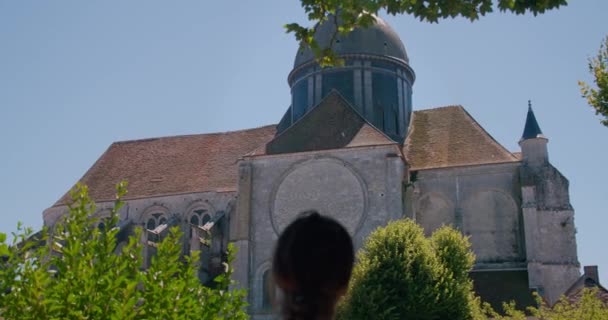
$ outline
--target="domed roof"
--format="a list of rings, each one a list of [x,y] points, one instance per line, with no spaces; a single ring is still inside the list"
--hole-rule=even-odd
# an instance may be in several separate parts
[[[408,64],[409,60],[404,46],[396,32],[380,17],[375,16],[376,20],[374,24],[366,28],[357,28],[345,36],[339,36],[333,46],[334,52],[339,55],[354,54],[366,54],[392,57]],[[336,27],[330,16],[330,19],[321,24],[316,33],[315,38],[321,47],[327,46]],[[297,52],[294,63],[294,68],[314,59],[314,55],[308,47]]]

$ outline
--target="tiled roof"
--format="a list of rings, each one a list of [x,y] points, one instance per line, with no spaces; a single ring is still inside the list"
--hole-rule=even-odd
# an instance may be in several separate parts
[[[519,160],[490,136],[466,111],[462,106],[449,106],[439,108],[417,111],[413,113],[410,131],[404,145],[404,153],[412,170],[494,163],[511,162]]]
[[[583,288],[597,288],[597,292],[596,295],[599,300],[608,305],[608,290],[599,284],[594,282],[592,279],[583,285],[575,287],[572,287],[564,294],[570,303],[574,303],[579,302],[583,295]]]
[[[95,201],[113,200],[115,193],[115,185],[123,179],[129,182],[127,199],[186,193],[213,191],[236,191],[237,175],[237,162],[240,157],[271,140],[275,133],[275,125],[232,132],[179,136],[120,142],[113,143],[80,180],[84,184],[89,186],[90,194]],[[55,204],[64,204],[67,199],[66,195]]]
[[[82,183],[88,185],[92,198],[97,201],[114,200],[115,185],[123,179],[129,182],[127,199],[150,197],[175,194],[211,191],[236,191],[238,158],[245,156],[265,155],[269,149],[277,153],[395,144],[391,139],[369,124],[352,109],[339,94],[330,94],[324,102],[283,133],[275,137],[275,125],[231,132],[157,138],[113,143],[81,179]],[[519,161],[516,157],[499,144],[460,106],[451,106],[414,112],[409,134],[403,151],[412,170],[456,166]],[[66,195],[54,205],[62,205],[68,199]]]
[[[597,296],[603,303],[608,304],[608,290],[599,283],[598,280],[591,277],[586,274],[584,274],[576,280],[564,294],[565,297],[572,303],[577,302],[581,299],[583,292],[583,288],[597,288]]]

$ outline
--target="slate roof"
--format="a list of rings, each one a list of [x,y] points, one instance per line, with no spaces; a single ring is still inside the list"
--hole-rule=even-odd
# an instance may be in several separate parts
[[[404,151],[411,170],[415,170],[459,166],[511,162],[515,162],[519,160],[489,135],[470,115],[462,106],[448,106],[437,108],[417,111],[413,113],[409,132],[404,145]]]
[[[319,104],[307,113],[286,130],[278,135],[266,145],[265,154],[279,154],[312,151],[336,149],[352,146],[363,146],[397,144],[377,129],[373,127],[360,115],[348,103],[337,91],[332,90]]]
[[[115,195],[115,185],[123,179],[128,181],[128,193],[125,199],[210,191],[236,191],[237,177],[237,162],[240,157],[272,139],[275,133],[275,125],[232,132],[166,137],[113,143],[79,181],[88,186],[91,197],[96,201],[113,200]],[[67,193],[55,205],[65,204],[68,199]]]
[[[373,55],[397,59],[409,64],[409,59],[407,55],[406,50],[399,36],[390,25],[378,16],[374,16],[375,20],[371,25],[365,28],[356,28],[345,35],[337,35],[338,42],[331,47],[336,55],[360,54]],[[334,16],[330,16],[329,19],[319,25],[315,26],[316,31],[314,37],[321,48],[328,46],[335,31],[336,25],[333,21]],[[314,60],[314,54],[310,48],[306,47],[301,47],[297,52],[294,63],[294,68]]]
[[[527,114],[526,121],[521,139],[522,140],[531,139],[539,137],[542,138],[544,137],[536,119],[533,111],[531,106],[529,106]]]

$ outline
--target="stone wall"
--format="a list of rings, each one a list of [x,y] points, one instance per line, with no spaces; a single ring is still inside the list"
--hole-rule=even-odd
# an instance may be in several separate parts
[[[538,290],[549,303],[554,303],[577,279],[580,275],[575,235],[574,212],[569,201],[568,180],[555,168],[550,164],[546,162],[537,165],[531,164],[526,164],[521,167],[523,204],[525,228],[526,245],[528,253],[528,266],[530,287]]]
[[[311,152],[259,157],[247,160],[251,167],[250,225],[249,264],[250,312],[260,319],[267,313],[262,310],[263,282],[260,277],[270,268],[275,242],[283,228],[296,217],[298,213],[307,210],[316,210],[323,214],[333,217],[344,225],[353,237],[356,249],[360,247],[367,235],[377,227],[385,225],[388,221],[401,218],[403,214],[402,185],[405,167],[403,160],[398,155],[398,150],[393,146],[343,149],[323,152]]]
[[[195,249],[201,249],[201,263],[203,263],[202,271],[199,275],[203,282],[209,280],[209,276],[221,270],[211,270],[221,267],[221,256],[226,250],[228,239],[229,218],[234,210],[236,197],[236,192],[206,192],[137,199],[125,200],[125,204],[119,212],[120,221],[128,220],[137,226],[146,227],[152,218],[157,227],[164,219],[168,220],[173,217],[177,218],[177,224],[185,235],[183,243],[184,252],[188,252],[193,242],[190,224],[194,215],[202,226],[202,219],[210,219],[220,212],[224,211],[225,215],[213,228],[212,233],[211,246],[208,248],[203,246]],[[56,206],[43,211],[44,225],[51,227],[61,221],[61,217],[65,215],[68,211],[66,206]],[[114,202],[102,202],[97,204],[97,209],[93,216],[99,218],[109,217]],[[155,249],[147,246],[144,250],[144,268],[151,260],[151,256],[155,253]],[[141,241],[146,241],[144,236]]]
[[[450,225],[461,230],[464,234],[470,236],[473,250],[477,257],[476,268],[487,267],[512,267],[525,261],[525,248],[523,236],[521,212],[521,199],[519,183],[519,162],[499,164],[421,170],[414,174],[416,180],[411,187],[414,192],[408,192],[409,199],[413,204],[405,214],[409,217],[415,218],[418,223],[422,225],[428,236],[441,225]]]

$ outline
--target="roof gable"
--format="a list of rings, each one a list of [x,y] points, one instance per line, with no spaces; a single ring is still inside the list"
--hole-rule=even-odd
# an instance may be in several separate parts
[[[315,107],[290,127],[276,137],[266,145],[265,154],[280,154],[322,150],[337,149],[352,146],[367,146],[383,144],[397,144],[364,120],[335,89]]]
[[[127,180],[129,184],[126,199],[209,191],[236,191],[237,175],[237,161],[241,156],[272,139],[275,133],[275,125],[252,129],[230,132],[169,137],[120,142],[113,143],[79,181],[88,186],[92,198],[96,201],[113,200],[115,195],[115,185],[122,180]],[[55,205],[65,204],[69,197],[67,193]]]
[[[489,135],[470,115],[462,106],[449,106],[439,108],[417,111],[413,113],[409,132],[404,145],[404,153],[412,170],[470,165],[512,162],[519,160]]]
[[[359,130],[350,142],[345,147],[356,147],[377,145],[397,144],[393,141],[381,131],[367,123],[365,123]]]
[[[582,293],[584,288],[597,288],[597,295],[604,303],[608,303],[608,290],[599,283],[592,278],[584,274],[576,280],[564,294],[564,295],[569,301],[574,302],[578,301],[582,297]]]

